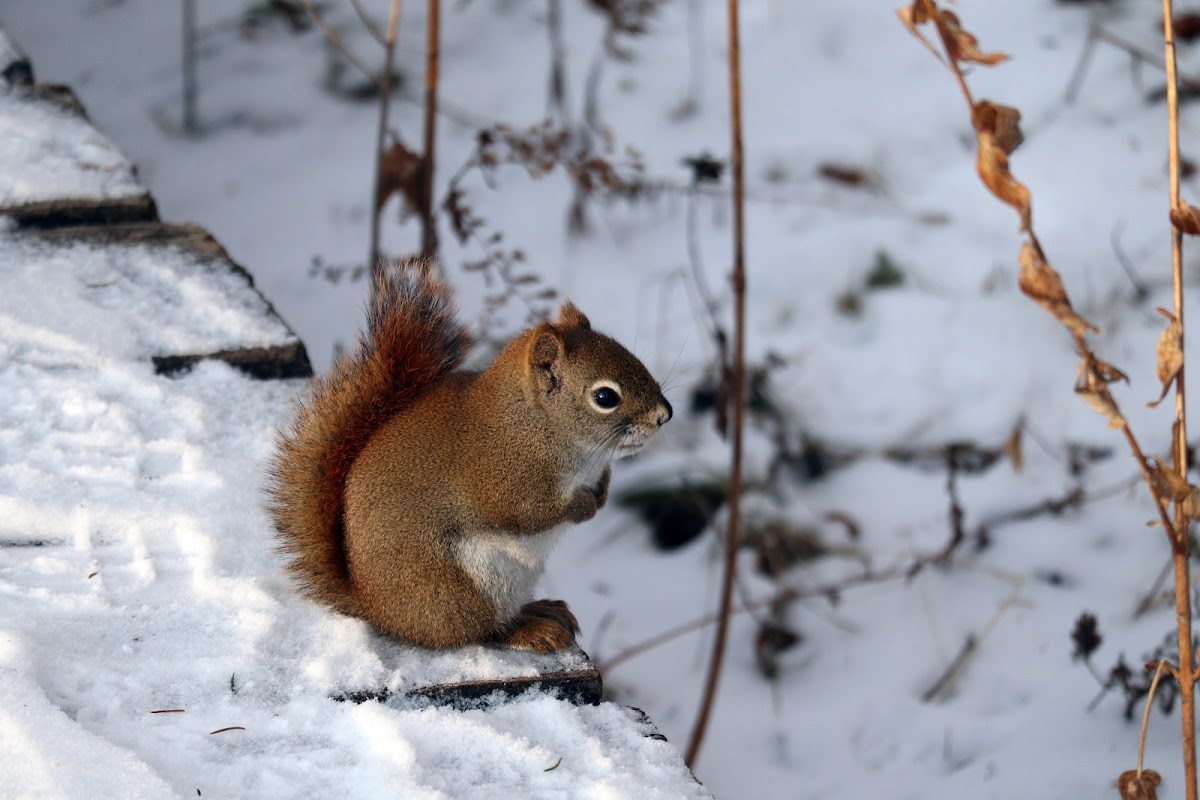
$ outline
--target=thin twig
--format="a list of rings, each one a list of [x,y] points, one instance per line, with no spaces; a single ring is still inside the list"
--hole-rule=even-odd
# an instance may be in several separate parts
[[[1139,618],[1154,608],[1167,578],[1173,572],[1173,557],[1168,559],[1152,584],[1150,589],[1140,599],[1135,609],[1133,619]]]
[[[1122,425],[1121,429],[1140,469],[1144,481],[1148,486],[1162,525],[1169,540],[1173,544],[1179,540],[1175,525],[1171,520],[1166,508],[1165,503],[1158,489],[1151,471],[1149,463],[1139,445],[1132,431],[1122,415]]]
[[[1144,752],[1151,707],[1155,696],[1158,683],[1164,670],[1169,669],[1169,662],[1165,659],[1160,659],[1158,663],[1147,694],[1143,715],[1139,740],[1139,745],[1136,769],[1137,775],[1140,779],[1143,769]]]
[[[1087,37],[1079,59],[1073,72],[1063,96],[1063,102],[1068,105],[1072,104],[1076,98],[1091,60],[1098,38],[1096,34],[1099,29],[1098,25],[1092,24],[1089,28]]]
[[[922,702],[931,702],[941,694],[953,681],[969,658],[978,649],[978,641],[974,634],[968,634],[959,652],[935,682],[921,696]]]
[[[548,0],[547,13],[547,29],[550,46],[550,82],[548,96],[548,117],[557,119],[558,123],[564,127],[569,124],[569,104],[567,99],[566,48],[563,38],[561,0]]]
[[[979,635],[968,634],[960,651],[937,680],[922,696],[922,702],[931,702],[948,689],[961,673],[970,659],[992,632],[1005,612],[1017,602],[1022,586],[1019,582],[1011,594],[1006,597],[995,610]]]
[[[733,201],[734,222],[733,233],[734,260],[732,277],[735,312],[735,331],[731,394],[733,407],[730,490],[728,499],[729,517],[719,620],[703,698],[684,762],[693,768],[703,741],[719,681],[731,614],[734,577],[741,536],[740,504],[742,487],[742,460],[745,401],[745,296],[746,290],[744,204],[744,174],[742,128],[739,17],[738,0],[727,0],[729,64],[730,118],[732,143]]]
[[[705,37],[704,39],[703,0],[688,0],[689,62],[690,66],[689,77],[689,87],[681,109],[687,112],[695,113],[700,110],[704,91]]]
[[[998,526],[1028,520],[1044,515],[1059,515],[1069,509],[1079,508],[1087,499],[1097,499],[1089,495],[1081,486],[1077,486],[1061,497],[1045,499],[1035,504],[993,514],[982,521],[973,529],[973,539],[978,547],[983,547],[989,542],[992,529]],[[1125,488],[1126,484],[1122,483],[1120,488]]]
[[[957,480],[959,469],[959,445],[951,445],[946,448],[947,480],[946,489],[949,500],[948,523],[950,530],[950,537],[936,560],[940,563],[947,563],[956,549],[966,538],[963,524],[964,513],[957,490]]]
[[[936,559],[939,553],[919,554],[909,561],[878,570],[868,568],[839,580],[802,588],[787,587],[772,595],[751,600],[733,608],[730,614],[739,615],[778,603],[789,603],[804,599],[821,598],[834,602],[847,590],[900,579],[909,580],[915,577]],[[597,669],[603,676],[628,660],[669,642],[718,622],[721,613],[711,612],[629,645],[611,657],[597,663]],[[1012,576],[977,565],[973,565],[978,571],[1015,584],[1021,581]]]
[[[380,257],[380,217],[383,210],[379,201],[383,176],[384,148],[389,114],[392,76],[401,0],[391,0],[387,32],[384,42],[385,53],[383,74],[380,78],[380,102],[375,151],[375,171],[371,205],[368,266],[374,279],[383,268]],[[378,285],[378,281],[373,279],[371,286]]]
[[[297,0],[312,21],[320,27],[329,42],[337,48],[351,64],[357,68],[371,81],[379,82],[379,76],[372,72],[350,49],[341,36],[307,0]]]
[[[1173,62],[1169,71],[1166,62],[1155,54],[1101,28],[1096,28],[1095,37],[1124,51],[1138,60],[1149,64],[1159,69],[1170,73],[1175,72]],[[1173,79],[1168,73],[1168,87],[1182,85],[1190,92],[1200,92],[1200,80],[1186,76],[1177,76]],[[1169,58],[1174,61],[1173,54]],[[1168,88],[1168,95],[1172,90]]]
[[[696,291],[700,297],[707,316],[706,322],[710,336],[715,340],[718,336],[720,326],[717,319],[719,304],[709,286],[705,274],[697,231],[697,193],[689,192],[686,197],[685,226],[685,234],[689,264]]]
[[[435,258],[437,248],[436,222],[433,209],[433,181],[435,165],[435,142],[437,111],[437,100],[440,54],[440,0],[428,0],[427,9],[425,91],[424,95],[425,105],[423,132],[423,149],[422,188],[423,206],[420,210],[422,227],[421,256],[429,259]]]
[[[198,87],[196,73],[196,37],[195,0],[184,0],[182,7],[183,16],[181,58],[182,62],[183,104],[182,127],[185,133],[195,135],[198,131],[197,107]]]
[[[350,0],[353,7],[366,29],[375,40],[382,46],[388,47],[388,40],[385,35],[379,28],[373,19],[369,16],[361,5],[359,0]],[[394,44],[394,37],[392,41]]]
[[[1122,225],[1118,224],[1112,231],[1110,235],[1110,243],[1119,264],[1134,287],[1135,291],[1135,298],[1137,302],[1143,302],[1149,295],[1150,289],[1137,275],[1135,267],[1124,250],[1120,242],[1120,236]]]

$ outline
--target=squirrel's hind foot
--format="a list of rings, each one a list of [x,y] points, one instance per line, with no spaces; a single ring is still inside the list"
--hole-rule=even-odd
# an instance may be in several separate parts
[[[575,635],[580,629],[576,618],[563,601],[551,600],[538,600],[526,604],[512,621],[505,632],[496,638],[497,643],[512,648],[546,653],[569,649],[575,645]]]

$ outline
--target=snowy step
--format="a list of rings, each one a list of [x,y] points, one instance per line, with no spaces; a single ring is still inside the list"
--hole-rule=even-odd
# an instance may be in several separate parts
[[[159,374],[176,374],[207,358],[225,361],[258,378],[302,377],[312,373],[303,344],[255,289],[251,275],[234,263],[208,232],[192,225],[143,224],[0,233],[0,277],[7,290],[0,295],[0,317],[57,336],[66,336],[99,359],[148,360]]]
[[[31,63],[8,37],[0,30],[0,176],[0,215],[10,217],[21,227],[44,228],[68,225],[103,224],[158,220],[156,204],[137,176],[135,167],[108,138],[93,127],[80,101],[67,86],[35,84]]]
[[[463,709],[477,707],[480,701],[492,696],[515,697],[531,690],[547,693],[576,705],[598,705],[602,695],[602,678],[586,653],[579,648],[559,654],[543,655],[483,646],[474,646],[438,653],[388,643],[380,649],[394,651],[388,655],[396,658],[398,665],[384,685],[378,688],[353,689],[332,694],[331,699],[358,704],[371,701],[392,704],[401,704],[416,699],[428,700],[435,704]]]

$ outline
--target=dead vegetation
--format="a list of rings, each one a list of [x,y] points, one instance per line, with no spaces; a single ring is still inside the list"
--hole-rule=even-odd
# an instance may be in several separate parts
[[[898,12],[904,26],[950,69],[966,101],[977,140],[977,173],[987,189],[1018,213],[1023,241],[1018,257],[1021,291],[1057,319],[1074,339],[1080,358],[1075,390],[1082,400],[1107,419],[1109,427],[1121,431],[1149,490],[1171,550],[1174,567],[1177,613],[1176,658],[1173,663],[1164,658],[1151,665],[1155,675],[1147,689],[1147,715],[1143,719],[1143,748],[1150,701],[1164,669],[1177,683],[1180,692],[1185,783],[1188,800],[1197,798],[1194,686],[1198,676],[1191,630],[1190,527],[1199,490],[1188,482],[1188,451],[1184,403],[1182,234],[1200,234],[1200,213],[1180,199],[1179,188],[1178,99],[1171,0],[1164,0],[1164,35],[1167,88],[1174,294],[1175,310],[1158,309],[1168,323],[1159,339],[1156,364],[1162,392],[1155,405],[1175,387],[1176,413],[1172,428],[1173,451],[1169,462],[1147,457],[1108,388],[1115,382],[1127,380],[1123,372],[1097,357],[1086,337],[1099,329],[1075,313],[1061,277],[1049,264],[1033,228],[1031,192],[1010,173],[1009,157],[1022,141],[1019,110],[985,100],[975,100],[965,79],[965,65],[995,66],[1008,58],[1004,53],[981,51],[977,38],[962,26],[957,15],[932,0],[916,0]],[[1153,798],[1160,778],[1156,773],[1143,771],[1140,751],[1136,770],[1121,774],[1117,784],[1123,798]],[[1077,654],[1086,653],[1094,636],[1086,635],[1095,622],[1082,618],[1076,629]],[[932,27],[940,46],[936,46],[922,31]]]

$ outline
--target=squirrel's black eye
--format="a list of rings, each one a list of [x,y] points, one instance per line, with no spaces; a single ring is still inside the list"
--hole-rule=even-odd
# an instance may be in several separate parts
[[[607,410],[616,408],[621,403],[621,396],[613,389],[609,387],[603,386],[594,390],[592,394],[592,398],[594,402],[599,408]]]

